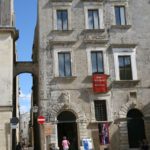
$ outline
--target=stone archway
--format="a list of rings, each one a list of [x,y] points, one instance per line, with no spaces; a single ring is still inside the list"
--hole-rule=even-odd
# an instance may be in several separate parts
[[[71,103],[68,104],[64,103],[56,103],[54,104],[50,104],[48,108],[48,110],[52,120],[56,120],[55,119],[60,112],[65,111],[70,111],[74,113],[77,118],[76,121],[79,122],[87,122],[87,119],[84,113],[85,112],[83,112],[81,107]]]
[[[58,120],[57,116],[61,113],[65,111],[69,111],[75,115],[76,119],[77,128],[78,134],[78,148],[79,146],[80,140],[88,136],[87,133],[87,128],[86,130],[87,123],[87,119],[83,111],[83,110],[80,105],[75,104],[70,102],[66,103],[67,102],[62,103],[58,102],[53,103],[51,102],[47,108],[46,112],[49,113],[46,115],[49,115],[50,120],[48,121],[53,122],[55,123],[53,123],[54,125],[52,130],[54,131],[54,133],[51,137],[51,142],[56,143],[56,146],[59,146],[57,145],[58,141],[57,134],[57,130],[56,130],[57,128]]]
[[[58,122],[57,125],[58,142],[58,143],[60,150],[62,149],[62,140],[64,136],[66,137],[70,144],[69,146],[71,150],[78,150],[78,134],[77,127],[76,116],[70,111],[62,111],[57,117]]]
[[[35,66],[36,65],[32,65],[32,62],[16,62],[14,69],[13,87],[13,96],[14,100],[13,101],[14,107],[13,112],[13,116],[16,116],[16,107],[18,102],[17,99],[18,94],[17,93],[17,79],[19,75],[24,74],[28,74],[32,75],[32,92],[31,107],[36,106],[38,106],[38,93],[37,95],[38,87],[38,79],[37,72],[34,72]],[[32,141],[31,139],[30,144],[35,147],[36,150],[40,149],[40,138],[39,129],[37,121],[37,117],[35,113],[33,113],[33,117],[30,118],[30,122],[32,126],[33,125],[30,131],[30,132],[33,136]],[[15,139],[16,135],[16,131],[14,130],[12,131],[13,139],[13,143],[16,143]],[[31,113],[33,112],[29,112]],[[35,137],[37,138],[34,138]]]
[[[140,141],[141,141],[146,138],[145,135],[145,127],[143,118],[143,114],[139,110],[134,108],[135,109],[130,109],[127,114],[127,119],[128,117],[127,121],[128,135],[129,147],[132,148],[138,148],[140,145]]]
[[[142,110],[143,107],[142,104],[137,103],[137,101],[133,101],[131,100],[126,103],[127,104],[122,105],[120,110],[118,114],[118,118],[116,119],[124,120],[119,122],[119,126],[120,142],[120,150],[124,149],[126,149],[124,148],[129,149],[129,142],[128,135],[127,120],[127,116],[128,112],[132,109],[137,109]]]
[[[137,103],[138,102],[132,101],[128,101],[126,104],[122,105],[118,115],[118,118],[126,118],[127,114],[130,109],[136,108],[140,110],[142,110],[143,105],[142,107],[142,105]]]

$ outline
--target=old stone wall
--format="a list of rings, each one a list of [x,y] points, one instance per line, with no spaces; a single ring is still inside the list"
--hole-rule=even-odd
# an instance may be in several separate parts
[[[11,146],[11,138],[10,119],[12,116],[12,109],[13,111],[12,104],[13,96],[12,92],[13,78],[13,42],[11,34],[7,33],[1,33],[0,31],[0,65],[1,63],[0,72],[1,72],[0,77],[0,93],[1,97],[0,104],[0,111],[1,123],[0,136],[5,138],[2,138],[0,144],[2,150],[10,150]]]
[[[149,84],[150,80],[149,76],[150,72],[149,65],[150,62],[149,57],[150,49],[149,51],[150,44],[149,42],[150,36],[149,32],[150,28],[149,23],[150,17],[149,0],[142,1],[138,0],[126,1],[116,1],[112,0],[97,2],[74,0],[71,2],[54,2],[48,0],[38,1],[38,28],[39,38],[38,36],[39,44],[38,54],[39,70],[39,97],[41,108],[41,113],[46,114],[48,110],[49,112],[55,119],[61,110],[66,109],[63,107],[66,103],[69,110],[71,105],[75,105],[77,110],[82,110],[87,124],[94,118],[94,113],[93,100],[98,99],[106,99],[107,101],[108,121],[112,122],[117,118],[122,118],[121,113],[122,107],[128,103],[132,104],[126,108],[126,114],[124,113],[123,117],[126,117],[128,110],[135,107],[142,111],[144,116],[145,114],[143,108],[150,103],[150,99]],[[109,79],[110,83],[110,94],[92,94],[92,79],[88,72],[88,66],[87,49],[89,48],[94,49],[98,48],[103,49],[106,54],[106,60],[107,68],[105,71],[106,74],[110,75]],[[136,59],[136,63],[134,67],[137,68],[137,78],[132,81],[126,81],[122,82],[117,80],[116,76],[114,56],[114,48],[128,48],[135,51]],[[57,66],[55,54],[61,50],[67,50],[71,51],[72,57],[72,66],[73,76],[69,78],[59,78],[56,72]],[[102,30],[91,31],[86,29],[86,22],[85,15],[87,8],[93,8],[103,9],[103,21]],[[128,149],[128,144],[126,124],[118,122],[119,124],[110,126],[112,137],[112,141],[114,141],[113,137],[115,137],[118,147],[115,143],[111,143],[111,147],[117,149]],[[68,16],[69,22],[69,31],[60,32],[55,29],[56,23],[56,18],[55,13],[57,8],[64,9],[62,8],[68,9],[70,15]],[[114,5],[123,5],[126,9],[126,17],[127,25],[119,27],[115,25],[114,14]],[[69,101],[62,101],[61,95],[67,91],[69,94]],[[56,112],[50,109],[53,105],[59,106]],[[87,132],[87,136],[91,136],[92,133],[85,128],[84,132]],[[134,93],[135,97],[132,97],[132,93]],[[77,117],[80,116],[76,111]],[[147,136],[149,137],[149,132]]]

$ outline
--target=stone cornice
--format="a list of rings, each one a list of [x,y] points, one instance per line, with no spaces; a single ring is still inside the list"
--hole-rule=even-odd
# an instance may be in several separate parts
[[[0,112],[4,112],[11,111],[12,113],[13,109],[13,106],[0,106]]]
[[[55,40],[48,42],[52,45],[71,45],[75,44],[76,41],[53,41]]]
[[[121,43],[119,44],[117,43],[114,43],[110,44],[110,47],[113,48],[135,48],[137,45],[137,43]]]
[[[0,27],[0,33],[11,33],[12,36],[14,40],[17,40],[19,36],[19,31],[15,29],[17,28],[14,27]]]

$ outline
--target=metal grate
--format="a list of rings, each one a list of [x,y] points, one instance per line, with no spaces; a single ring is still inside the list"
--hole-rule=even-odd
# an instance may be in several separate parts
[[[106,101],[104,100],[96,100],[94,101],[95,109],[95,117],[97,121],[106,121],[107,119],[106,103]]]

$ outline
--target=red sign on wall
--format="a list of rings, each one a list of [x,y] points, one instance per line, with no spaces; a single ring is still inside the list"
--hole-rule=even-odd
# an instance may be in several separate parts
[[[37,120],[39,124],[44,124],[45,122],[45,117],[43,116],[38,116],[38,119]]]
[[[107,81],[108,75],[104,74],[93,74],[93,91],[96,93],[103,93],[108,92]]]

